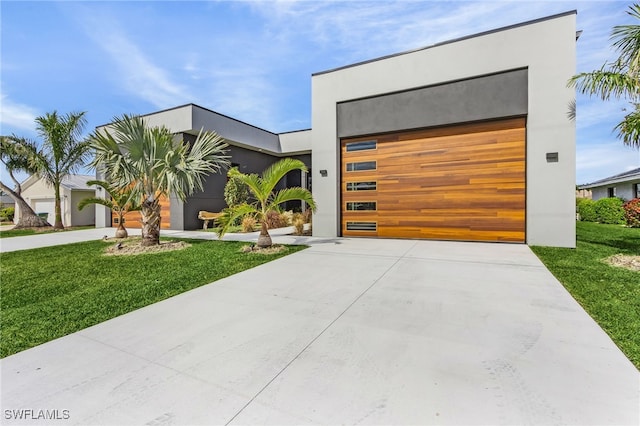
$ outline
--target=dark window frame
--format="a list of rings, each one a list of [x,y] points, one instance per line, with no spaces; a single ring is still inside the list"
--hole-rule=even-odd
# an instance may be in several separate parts
[[[377,232],[377,222],[371,221],[347,221],[345,226],[347,231],[352,231],[373,232]],[[373,225],[373,229],[369,228],[369,225]]]
[[[375,160],[370,160],[366,161],[352,162],[346,163],[346,172],[374,171],[377,170],[377,161]],[[367,166],[371,165],[372,163],[373,167],[372,168],[368,168]],[[359,167],[365,167],[367,168],[357,168]]]
[[[349,142],[345,143],[345,152],[355,152],[371,150],[377,150],[377,140],[366,140],[364,141]]]
[[[348,201],[350,202],[346,202],[345,209],[347,211],[377,211],[377,202],[375,201]],[[373,205],[373,208],[354,208],[352,207],[357,207],[357,205],[365,206],[368,205]],[[350,206],[350,204],[352,208],[349,208]]]
[[[349,192],[362,191],[376,191],[377,189],[377,181],[361,181],[359,182],[348,182],[347,181],[345,190]],[[364,187],[359,189],[357,185],[365,185],[368,184],[373,184],[373,188],[369,188],[365,186]]]

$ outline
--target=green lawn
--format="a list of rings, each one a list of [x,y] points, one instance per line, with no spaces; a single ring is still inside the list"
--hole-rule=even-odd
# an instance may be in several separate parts
[[[541,247],[532,247],[532,249],[571,294],[600,325],[633,363],[640,370],[640,272],[611,266],[601,260],[615,254],[640,255],[640,229],[627,228],[617,225],[606,225],[584,222],[577,222],[577,249]]]
[[[14,229],[4,230],[0,231],[0,238],[5,238],[21,236],[40,234],[69,231],[73,230],[92,229],[96,227],[92,225],[93,226],[88,226],[70,227],[60,231],[56,231],[51,227],[44,227],[38,230],[32,228],[22,229]]]
[[[0,356],[4,357],[115,317],[294,252],[301,250],[305,246],[288,246],[284,252],[270,255],[251,253],[241,253],[241,247],[247,243],[235,242],[188,240],[192,247],[177,251],[129,256],[104,256],[103,251],[111,242],[93,241],[61,246],[5,253],[0,255],[1,276],[0,297],[1,323]]]

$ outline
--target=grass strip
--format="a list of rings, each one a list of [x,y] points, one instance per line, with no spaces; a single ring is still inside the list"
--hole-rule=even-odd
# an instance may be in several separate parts
[[[577,248],[573,249],[533,246],[532,250],[581,305],[608,334],[611,338],[640,371],[640,272],[609,265],[603,260],[615,254],[640,255],[640,229],[628,228],[617,225],[607,225],[585,222],[577,222]]]

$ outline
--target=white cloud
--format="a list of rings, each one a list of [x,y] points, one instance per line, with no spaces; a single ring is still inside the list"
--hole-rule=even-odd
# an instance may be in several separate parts
[[[605,102],[596,97],[591,99],[581,97],[578,102],[577,108],[576,125],[578,130],[587,129],[594,126],[601,126],[613,129],[616,124],[621,121],[626,114],[625,110],[631,105],[625,101],[618,101],[610,100]]]
[[[578,144],[576,153],[577,181],[578,184],[583,184],[591,182],[629,170],[640,167],[640,151],[626,146],[620,141],[593,141],[589,144]]]
[[[102,50],[106,52],[117,71],[114,75],[116,84],[122,85],[127,91],[159,108],[166,108],[176,105],[191,97],[187,87],[177,83],[168,71],[155,63],[140,47],[129,38],[124,30],[118,25],[118,21],[105,14],[96,17],[95,13],[80,10],[79,18],[86,32]]]
[[[26,105],[14,102],[5,94],[0,94],[0,123],[3,128],[0,133],[4,134],[5,132],[4,128],[6,127],[29,131],[33,131],[35,127],[35,119],[39,114],[36,109]]]

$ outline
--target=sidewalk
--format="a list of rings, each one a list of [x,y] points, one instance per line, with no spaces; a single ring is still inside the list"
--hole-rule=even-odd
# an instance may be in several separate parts
[[[48,233],[0,239],[0,253],[31,249],[41,247],[47,247],[100,239],[114,236],[117,228],[96,228],[92,229]],[[293,233],[293,227],[269,230],[274,243],[285,244],[309,245],[315,242],[326,242],[327,238],[287,235]],[[187,238],[209,240],[218,240],[216,232],[198,231],[187,231],[161,230],[161,237]],[[238,241],[257,242],[259,232],[251,233],[225,234],[223,241]],[[127,229],[129,236],[140,236],[141,229]]]

